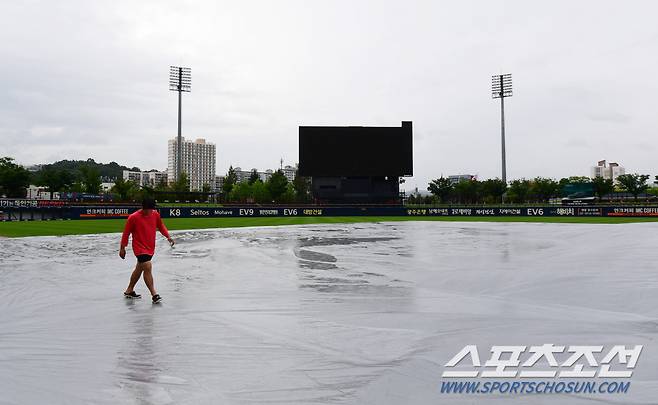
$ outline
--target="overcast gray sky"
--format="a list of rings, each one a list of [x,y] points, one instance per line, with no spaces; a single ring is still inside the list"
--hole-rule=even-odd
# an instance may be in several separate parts
[[[599,159],[618,161],[630,171],[658,175],[657,147],[658,2],[652,1],[255,1],[2,1],[3,23],[0,27],[0,84],[0,155],[11,155],[23,164],[44,163],[62,159],[87,159],[150,168],[166,169],[167,139],[176,135],[176,93],[168,91],[169,64],[192,67],[192,93],[183,95],[183,135],[189,138],[203,137],[217,145],[217,174],[224,173],[229,165],[264,169],[297,162],[298,125],[374,125],[399,126],[402,120],[414,121],[414,176],[406,184],[424,189],[428,180],[444,174],[471,173],[483,178],[500,176],[499,102],[490,99],[490,75],[512,72],[515,95],[506,101],[508,165],[508,178],[547,176],[589,175],[589,168]]]

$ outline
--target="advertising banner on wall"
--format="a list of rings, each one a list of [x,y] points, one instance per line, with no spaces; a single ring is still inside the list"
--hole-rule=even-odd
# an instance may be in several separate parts
[[[234,217],[262,217],[323,216],[327,217],[340,216],[399,216],[422,217],[444,216],[473,217],[501,216],[506,217],[636,217],[658,217],[658,207],[623,207],[619,206],[581,207],[548,206],[542,207],[462,207],[426,208],[386,207],[265,207],[243,206],[241,207],[175,207],[159,208],[160,213],[163,218],[211,218]],[[125,218],[140,207],[100,207],[69,207],[66,218],[73,219]]]

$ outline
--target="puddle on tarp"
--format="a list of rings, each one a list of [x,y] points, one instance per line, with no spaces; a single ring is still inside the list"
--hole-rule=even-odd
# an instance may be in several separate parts
[[[260,403],[313,404],[547,403],[590,404],[592,399],[615,403],[653,404],[658,396],[658,281],[657,224],[597,225],[411,222],[349,225],[319,225],[176,232],[178,244],[173,250],[161,239],[153,262],[156,285],[165,302],[154,307],[147,298],[130,302],[121,296],[135,261],[117,258],[118,234],[14,239],[2,240],[0,267],[0,404],[256,404]],[[540,345],[546,343],[569,345],[645,345],[627,395],[462,396],[439,394],[443,365],[466,344],[477,344],[481,351],[496,345]],[[141,281],[137,292],[148,295]]]

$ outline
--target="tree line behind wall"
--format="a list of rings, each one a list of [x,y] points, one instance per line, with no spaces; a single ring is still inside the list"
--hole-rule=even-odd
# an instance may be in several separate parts
[[[222,202],[233,203],[307,203],[311,201],[310,188],[310,179],[305,177],[299,176],[295,173],[294,181],[290,182],[281,170],[277,170],[266,180],[262,181],[259,175],[256,171],[252,172],[248,179],[238,182],[236,173],[231,165],[223,181],[220,198]]]
[[[140,170],[136,168],[128,168],[113,162],[106,164],[98,163],[91,159],[84,161],[64,160],[41,166],[39,170],[31,172],[22,166],[15,163],[12,157],[2,157],[0,161],[0,196],[12,198],[25,198],[29,184],[45,187],[50,193],[50,197],[57,192],[72,192],[94,194],[100,194],[103,180],[109,181],[122,176],[123,170]]]
[[[518,179],[505,184],[501,179],[488,179],[483,181],[473,180],[464,180],[455,184],[446,178],[441,177],[430,182],[427,189],[432,195],[426,196],[412,193],[408,198],[407,202],[411,204],[430,204],[434,203],[445,204],[490,204],[504,202],[523,204],[528,203],[545,203],[554,198],[568,197],[569,193],[569,186],[582,186],[600,199],[615,191],[627,192],[637,199],[640,194],[647,193],[658,195],[658,188],[649,188],[647,181],[650,176],[637,174],[627,174],[618,177],[615,185],[612,180],[599,177],[592,178],[575,176],[576,177],[563,178],[558,181],[550,178],[537,177],[533,179]],[[658,176],[656,176],[656,184],[658,184]]]
[[[74,192],[97,194],[101,192],[101,177],[109,175],[116,175],[115,185],[110,192],[120,201],[135,201],[145,195],[158,195],[161,199],[180,200],[193,200],[201,196],[210,196],[211,188],[207,183],[199,193],[189,193],[189,183],[185,175],[175,183],[141,187],[133,182],[123,180],[122,171],[128,169],[113,162],[106,164],[95,163],[92,158],[85,161],[62,161],[49,165],[44,165],[38,172],[29,172],[9,157],[1,157],[0,162],[0,197],[24,198],[29,184],[44,186],[52,194],[56,192]],[[557,181],[553,179],[538,177],[531,180],[523,179],[514,180],[507,184],[498,179],[464,181],[454,184],[448,179],[441,177],[429,183],[428,190],[431,196],[422,196],[412,193],[408,199],[408,203],[451,203],[462,204],[507,202],[516,203],[543,203],[552,198],[566,197],[567,185],[586,185],[600,198],[614,191],[627,192],[636,198],[644,192],[658,196],[658,187],[649,188],[648,175],[628,174],[617,177],[616,185],[610,180],[601,178],[575,177],[564,178]],[[263,182],[256,171],[244,182],[238,182],[235,170],[231,167],[226,175],[222,189],[219,193],[221,202],[236,203],[307,203],[311,201],[310,188],[310,179],[298,176],[290,183],[280,170]],[[654,183],[658,185],[658,175]]]
[[[110,192],[114,201],[137,201],[146,196],[154,196],[160,200],[177,201],[209,201],[214,193],[210,184],[204,184],[202,190],[190,193],[188,177],[184,172],[177,181],[169,184],[164,182],[150,186],[141,186],[132,181],[123,179],[123,170],[139,171],[139,168],[128,168],[115,163],[101,164],[89,159],[85,161],[61,161],[48,165],[43,165],[38,171],[32,172],[19,165],[10,157],[2,157],[0,161],[0,197],[13,198],[25,198],[30,184],[44,187],[50,194],[52,200],[54,193],[70,192],[97,195],[102,193],[102,180],[115,182]],[[221,202],[250,203],[306,203],[310,202],[310,179],[298,176],[290,183],[281,170],[275,172],[263,183],[257,173],[253,173],[247,180],[238,183],[235,171],[231,166],[226,176],[222,190],[217,190],[216,195]]]
[[[68,170],[47,167],[37,172],[31,172],[14,162],[13,158],[8,157],[0,158],[0,195],[9,198],[24,198],[27,193],[27,189],[30,184],[41,185],[47,187],[51,194],[51,199],[54,192],[68,191],[75,192],[83,192],[93,194],[98,194],[101,190],[101,179],[99,171],[95,167],[89,166],[80,166],[78,170],[73,172]]]

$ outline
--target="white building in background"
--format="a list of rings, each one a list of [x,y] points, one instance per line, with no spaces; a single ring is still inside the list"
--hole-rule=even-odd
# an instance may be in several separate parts
[[[168,180],[168,175],[166,171],[150,171],[148,172],[143,172],[144,175],[142,177],[143,185],[148,185],[151,187],[155,187],[161,184],[167,184]]]
[[[457,184],[463,181],[470,181],[477,180],[477,175],[465,174],[460,174],[458,175],[450,175],[448,176],[448,180],[453,184]]]
[[[600,177],[607,179],[611,179],[614,183],[617,179],[617,177],[625,174],[625,168],[614,162],[609,163],[605,160],[597,161],[597,165],[591,168],[591,178]]]
[[[206,184],[213,188],[215,184],[216,152],[216,144],[208,143],[202,138],[191,141],[182,138],[182,171],[187,173],[190,183],[190,191],[200,191],[203,187]],[[167,173],[169,182],[176,182],[177,156],[178,139],[172,139],[168,141],[168,168]]]
[[[123,177],[124,181],[131,181],[136,184],[141,186],[142,182],[142,172],[140,171],[132,171],[124,170],[123,173]]]
[[[260,180],[263,182],[266,182],[272,176],[273,172],[271,169],[269,169],[263,172],[253,167],[251,170],[244,170],[240,167],[235,167],[234,169],[236,176],[236,182],[238,183],[243,182],[247,182],[250,178],[253,172],[256,171]]]
[[[236,167],[235,166],[234,171],[236,175],[236,183],[240,183],[244,181],[248,181],[249,178],[251,174],[251,171],[245,170],[244,170],[240,167]]]
[[[242,181],[246,181],[249,180],[250,172],[246,170],[242,170],[242,168],[238,166],[239,167],[234,167],[233,170],[235,173],[235,182],[238,183],[242,183]]]
[[[271,169],[268,169],[263,172],[259,172],[259,178],[262,180],[260,181],[266,182],[273,176],[271,175],[275,172]]]
[[[101,190],[103,193],[107,193],[111,191],[115,184],[114,182],[105,182],[101,183]]]
[[[298,168],[288,165],[286,165],[283,169],[283,173],[290,183],[291,182],[294,180],[297,169]]]
[[[123,170],[123,179],[126,181],[131,181],[135,183],[141,187],[147,186],[151,187],[155,187],[162,183],[166,184],[168,176],[167,172],[163,171],[155,171],[155,170],[147,172]]]
[[[225,176],[215,176],[214,190],[218,192],[221,192],[223,187]]]
[[[254,171],[256,171],[259,177],[262,182],[267,182],[271,178],[274,173],[274,170],[270,169],[264,171],[260,171],[254,167],[250,170],[244,170],[240,167],[235,167],[234,170],[236,175],[237,183],[248,181]],[[297,168],[292,166],[287,166],[282,170],[284,175],[291,183],[293,181],[297,170]]]
[[[31,199],[40,199],[45,200],[50,199],[50,193],[47,187],[33,185],[29,185],[27,191],[26,198]],[[58,192],[53,192],[53,200],[58,200],[60,197]]]

